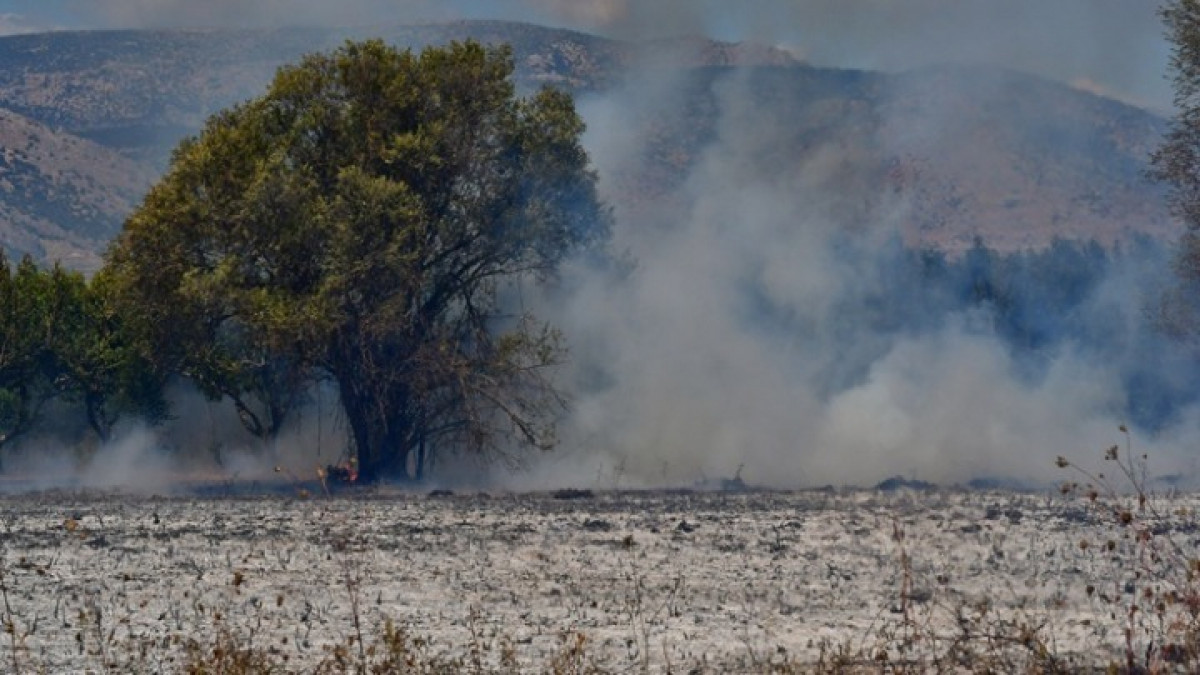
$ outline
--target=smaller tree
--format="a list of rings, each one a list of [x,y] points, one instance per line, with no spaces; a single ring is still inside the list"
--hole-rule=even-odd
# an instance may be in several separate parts
[[[48,343],[56,327],[47,322],[50,291],[48,280],[28,255],[13,269],[0,251],[0,445],[8,443],[31,430],[43,405],[57,393]]]
[[[1157,321],[1169,333],[1181,339],[1196,340],[1200,333],[1200,0],[1173,0],[1161,9],[1168,39],[1172,45],[1170,67],[1174,89],[1175,116],[1162,144],[1152,157],[1153,175],[1170,185],[1169,202],[1173,212],[1186,225],[1187,231],[1180,240],[1174,264],[1177,282],[1165,295],[1158,307]]]
[[[161,422],[167,415],[167,406],[163,393],[163,378],[138,351],[122,319],[109,302],[101,281],[89,285],[80,274],[55,265],[47,274],[49,287],[47,316],[54,329],[48,333],[49,364],[58,389],[67,401],[81,405],[88,424],[102,442],[110,441],[114,426],[122,416],[135,416],[151,423]]]
[[[115,264],[102,269],[93,282],[105,295],[105,311],[122,319],[120,335],[138,362],[159,380],[181,375],[212,401],[227,399],[232,402],[243,428],[271,451],[279,431],[304,400],[307,388],[316,382],[312,369],[295,358],[297,352],[274,350],[259,331],[240,318],[245,296],[219,293],[210,280],[194,277],[174,295],[163,295],[164,288],[145,278],[133,279]],[[136,292],[129,287],[131,283],[140,285]]]
[[[0,446],[27,433],[36,426],[47,403],[53,400],[80,406],[90,427],[101,441],[108,441],[118,417],[133,413],[157,422],[165,413],[160,381],[134,348],[121,323],[105,302],[102,293],[89,286],[81,274],[56,266],[48,270],[40,269],[28,255],[13,269],[0,253]]]

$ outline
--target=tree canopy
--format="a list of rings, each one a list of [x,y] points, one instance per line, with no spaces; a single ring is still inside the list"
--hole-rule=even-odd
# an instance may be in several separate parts
[[[308,384],[328,380],[336,384],[362,478],[419,477],[439,449],[493,453],[512,443],[547,448],[552,442],[556,408],[563,401],[546,376],[565,351],[557,331],[526,313],[519,303],[521,283],[550,279],[563,258],[606,239],[609,216],[596,195],[595,178],[579,140],[584,128],[568,95],[548,88],[525,98],[514,93],[511,51],[467,42],[412,53],[369,40],[280,69],[265,95],[211,117],[200,134],[178,146],[166,176],[150,191],[108,253],[100,278],[130,321],[141,349],[160,369],[187,375],[212,395],[232,396],[251,429],[276,429]]]

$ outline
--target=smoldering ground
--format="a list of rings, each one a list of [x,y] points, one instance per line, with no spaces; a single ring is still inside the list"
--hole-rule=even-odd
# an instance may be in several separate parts
[[[152,427],[137,419],[121,420],[106,443],[97,440],[66,402],[52,402],[44,413],[47,422],[5,448],[0,494],[47,490],[112,490],[147,495],[193,494],[199,492],[233,493],[245,488],[287,492],[323,490],[318,470],[347,462],[347,434],[337,407],[336,396],[325,387],[311,389],[302,408],[294,412],[285,428],[268,442],[247,432],[231,402],[210,400],[183,381],[168,386],[167,397],[172,405],[169,419]]]

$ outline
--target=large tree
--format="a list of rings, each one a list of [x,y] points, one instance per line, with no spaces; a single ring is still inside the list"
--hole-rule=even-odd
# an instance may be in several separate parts
[[[140,317],[142,344],[155,357],[225,393],[270,390],[285,393],[328,377],[338,389],[362,478],[419,477],[438,449],[490,453],[517,443],[545,448],[553,441],[553,422],[560,399],[546,375],[564,352],[557,332],[526,314],[519,303],[521,284],[550,278],[562,259],[606,238],[609,214],[597,199],[594,176],[579,140],[584,127],[568,95],[549,89],[521,98],[513,91],[511,51],[467,42],[412,53],[372,41],[351,44],[280,70],[264,96],[211,117],[201,134],[178,147],[166,176],[153,188],[110,250],[103,275],[116,290],[126,311]]]

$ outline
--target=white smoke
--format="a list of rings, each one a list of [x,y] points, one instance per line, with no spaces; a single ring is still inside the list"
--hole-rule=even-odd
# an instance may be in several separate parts
[[[1127,403],[1118,367],[1069,346],[1053,354],[1039,377],[1029,377],[980,314],[960,313],[932,332],[879,331],[864,300],[889,282],[879,252],[895,239],[907,205],[886,198],[847,206],[848,196],[857,194],[853,150],[832,139],[816,143],[783,165],[768,158],[789,146],[789,120],[756,102],[741,76],[734,73],[713,85],[719,103],[717,132],[679,188],[660,200],[661,208],[637,212],[618,202],[614,248],[629,252],[638,265],[621,279],[577,269],[567,301],[553,304],[552,320],[566,329],[575,363],[570,388],[579,393],[564,435],[568,457],[552,457],[518,485],[572,481],[630,485],[682,484],[739,474],[750,483],[780,487],[873,483],[896,474],[950,484],[988,476],[1044,484],[1058,478],[1052,463],[1058,454],[1086,459],[1115,442]],[[639,116],[656,114],[656,90],[668,101],[680,83],[635,81],[620,92],[583,102],[582,111],[591,124],[587,141],[606,181],[636,166],[646,139],[634,136]],[[1187,429],[1197,428],[1197,416],[1188,413],[1172,430],[1153,437],[1135,430],[1159,473],[1195,472]],[[1093,302],[1112,314],[1112,323],[1143,321],[1137,280],[1113,278]],[[753,307],[756,302],[771,308],[769,322]],[[851,256],[842,250],[848,236],[855,244]],[[887,133],[905,133],[884,121]]]

